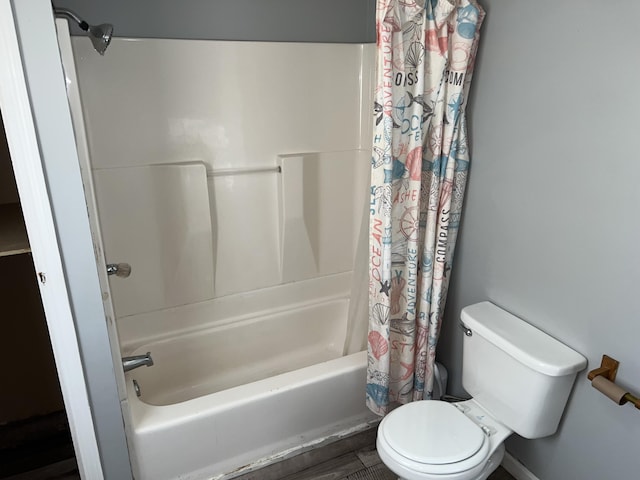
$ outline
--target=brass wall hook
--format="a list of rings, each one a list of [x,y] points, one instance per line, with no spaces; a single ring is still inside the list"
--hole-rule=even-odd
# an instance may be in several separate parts
[[[589,371],[588,375],[588,379],[592,381],[595,377],[599,376],[603,376],[609,380],[609,381],[614,382],[616,377],[619,365],[620,362],[604,354],[601,361],[601,365],[599,368]]]

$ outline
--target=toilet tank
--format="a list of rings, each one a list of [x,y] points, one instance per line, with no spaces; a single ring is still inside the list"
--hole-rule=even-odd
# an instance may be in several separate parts
[[[463,387],[478,403],[499,421],[523,437],[532,439],[551,435],[556,431],[577,373],[586,366],[586,358],[557,340],[515,316],[489,302],[483,302],[463,308],[461,315],[462,324],[468,329],[463,339]]]

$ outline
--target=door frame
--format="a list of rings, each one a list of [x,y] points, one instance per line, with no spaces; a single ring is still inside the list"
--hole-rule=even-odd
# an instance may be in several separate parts
[[[86,204],[77,205],[78,193],[84,198],[59,54],[50,0],[0,0],[0,105],[15,176],[36,272],[53,352],[80,473],[83,479],[131,479],[131,469],[124,431],[120,398],[117,391],[114,368],[120,363],[111,356],[91,237],[86,216]],[[53,128],[42,119],[48,115],[65,128]],[[42,65],[48,75],[34,75],[33,68]],[[67,149],[63,165],[60,160],[63,146]],[[88,311],[99,315],[88,318]],[[49,99],[57,102],[52,109]]]

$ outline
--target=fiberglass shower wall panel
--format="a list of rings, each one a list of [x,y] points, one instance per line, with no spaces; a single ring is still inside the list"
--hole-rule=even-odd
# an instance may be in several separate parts
[[[85,38],[72,38],[94,174],[114,168],[129,169],[163,164],[202,163],[209,173],[207,206],[211,215],[214,285],[210,298],[277,285],[282,282],[282,233],[279,217],[280,208],[279,173],[211,176],[218,171],[277,167],[277,156],[302,152],[345,152],[360,149],[360,134],[363,127],[362,101],[363,46],[355,44],[313,44],[114,38],[105,56],[96,55]],[[105,245],[118,244],[122,239],[110,238],[128,230],[123,223],[125,216],[113,215],[114,225],[102,228]],[[109,261],[126,261],[139,271],[143,258],[114,259],[110,254]],[[117,188],[103,193],[97,203],[100,211],[107,195],[119,196]],[[118,316],[138,309],[119,307]],[[127,292],[114,292],[116,303]],[[148,301],[144,309],[162,304]],[[163,296],[163,292],[157,289],[151,296]],[[195,295],[188,301],[198,301],[201,295]],[[148,255],[149,249],[135,255]]]
[[[277,43],[114,38],[105,57],[97,55],[83,37],[73,37],[73,43],[94,168],[126,167],[199,160],[212,170],[275,166],[277,155],[304,152],[327,152],[359,149],[362,45],[354,44]]]
[[[278,175],[275,171],[269,172],[221,175],[209,178],[210,197],[214,228],[215,288],[216,297],[280,284],[277,227],[277,199],[276,195]]]
[[[177,165],[157,165],[145,167],[102,169],[94,171],[95,186],[99,214],[104,234],[104,246],[107,259],[113,263],[125,262],[132,265],[131,275],[127,278],[112,277],[111,286],[116,314],[124,316],[207,300],[213,296],[213,262],[212,235],[206,169],[202,163],[185,163]]]
[[[353,150],[342,152],[305,154],[280,156],[279,161],[281,169],[281,201],[280,219],[282,231],[281,236],[282,280],[286,283],[353,270],[355,247],[359,233],[366,189],[366,177],[363,173],[363,167],[369,166],[368,155],[361,151]]]

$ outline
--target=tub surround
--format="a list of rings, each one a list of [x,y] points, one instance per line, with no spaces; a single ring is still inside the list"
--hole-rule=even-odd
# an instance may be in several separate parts
[[[305,279],[351,271],[368,177],[369,154],[361,135],[370,129],[369,101],[362,98],[370,85],[372,46],[348,44],[285,44],[144,39],[114,39],[107,55],[98,58],[82,37],[72,39],[89,149],[91,177],[94,182],[106,258],[133,264],[132,276],[126,281],[110,281],[116,315],[120,318]]]
[[[106,56],[97,56],[82,38],[72,38],[74,62],[66,52],[66,73],[99,264],[127,262],[133,267],[129,278],[101,277],[104,298],[117,320],[108,326],[119,339],[119,356],[150,352],[155,364],[119,375],[123,410],[137,479],[218,478],[245,468],[250,470],[368,427],[378,419],[364,407],[366,352],[350,352],[348,310],[353,266],[367,187],[371,122],[369,97],[373,47],[364,45],[114,39]],[[177,442],[184,446],[179,459],[173,454]]]
[[[121,340],[120,344],[123,354],[129,355],[147,344],[210,328],[219,327],[253,318],[257,316],[266,316],[311,305],[348,299],[348,292],[351,280],[351,273],[341,273],[304,282],[297,282],[226,296],[205,301],[157,311],[123,317],[118,319],[118,328]]]

